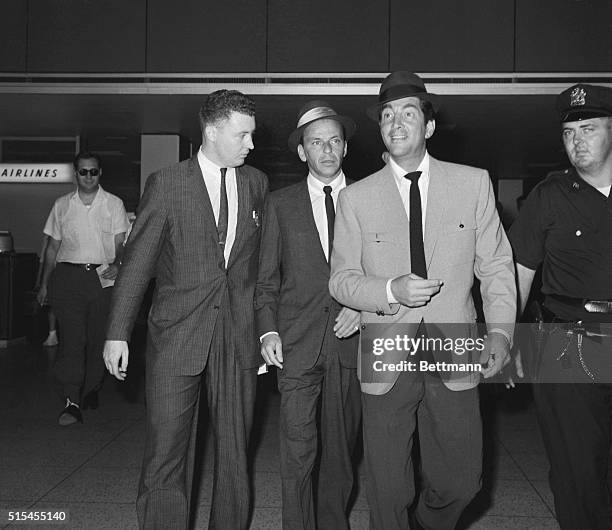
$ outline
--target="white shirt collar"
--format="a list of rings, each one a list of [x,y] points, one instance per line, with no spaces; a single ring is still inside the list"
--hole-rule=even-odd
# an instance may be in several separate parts
[[[101,185],[99,185],[99,186],[93,201],[92,201],[91,205],[100,201],[104,200],[106,196],[106,192],[103,189]],[[82,202],[78,194],[78,185],[71,196],[71,200]]]
[[[424,182],[429,180],[430,157],[427,151],[426,151],[424,156],[420,163],[416,169],[416,171],[421,171],[421,176],[419,179],[419,183]],[[402,168],[390,157],[389,160],[389,166],[390,166],[397,183],[399,187],[405,180],[404,176],[408,173]]]
[[[222,167],[212,162],[203,152],[201,147],[198,151],[197,156],[200,167],[203,173],[206,172],[212,175],[220,176],[221,172],[220,171]],[[228,172],[234,168],[227,168]]]
[[[324,186],[328,185],[332,187],[332,194],[337,194],[338,191],[346,186],[345,175],[341,169],[340,172],[336,178],[328,184],[325,184],[315,177],[309,172],[307,179],[309,190],[311,194],[320,195],[325,195],[323,190]]]

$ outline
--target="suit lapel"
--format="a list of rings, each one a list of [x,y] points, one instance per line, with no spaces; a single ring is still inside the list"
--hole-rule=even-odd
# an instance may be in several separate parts
[[[305,221],[309,233],[311,237],[308,243],[308,247],[312,248],[317,256],[317,262],[327,268],[329,268],[321,242],[318,230],[316,224],[309,191],[308,186],[307,179],[304,179],[299,187],[295,202],[297,219],[301,219]]]
[[[430,179],[427,197],[427,206],[425,223],[424,246],[426,265],[429,268],[434,251],[439,235],[443,217],[448,208],[448,186],[446,173],[437,161],[432,156],[430,159]]]
[[[252,204],[248,175],[245,172],[243,167],[235,167],[237,192],[238,205],[237,210],[236,233],[235,239],[228,259],[227,268],[232,264],[243,242],[248,222],[252,213],[249,209],[249,205]]]

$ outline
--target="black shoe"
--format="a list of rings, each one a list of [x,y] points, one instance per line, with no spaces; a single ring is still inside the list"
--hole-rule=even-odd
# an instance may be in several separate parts
[[[82,409],[85,410],[89,409],[94,410],[98,409],[99,405],[98,391],[91,391],[84,396],[82,400]]]
[[[82,415],[80,409],[78,405],[72,402],[67,398],[65,407],[59,415],[58,420],[59,425],[63,426],[67,426],[76,423],[83,423]]]

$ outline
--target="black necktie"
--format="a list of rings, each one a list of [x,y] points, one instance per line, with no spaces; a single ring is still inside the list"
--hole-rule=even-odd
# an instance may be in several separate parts
[[[226,176],[227,168],[220,168],[221,173],[220,194],[219,214],[217,227],[219,243],[223,248],[226,242],[228,225],[228,203],[226,187]]]
[[[419,170],[404,175],[411,182],[409,199],[410,215],[409,223],[410,233],[410,244],[411,272],[423,278],[427,278],[427,274],[424,250],[422,223],[422,210],[420,193],[418,185],[418,180],[421,174]]]
[[[325,194],[325,205],[327,218],[328,234],[328,263],[331,259],[331,256],[333,243],[334,231],[335,214],[333,198],[331,194],[333,189],[329,186],[324,186],[323,190]]]

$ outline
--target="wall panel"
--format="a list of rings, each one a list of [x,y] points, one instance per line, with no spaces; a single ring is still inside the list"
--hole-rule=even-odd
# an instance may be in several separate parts
[[[388,68],[388,0],[373,2],[366,0],[269,0],[268,61],[268,72],[386,72]]]
[[[266,0],[225,0],[221,1],[189,0],[148,0],[148,25],[147,72],[256,72],[265,71],[266,25]]]
[[[27,3],[25,0],[2,0],[0,3],[0,72],[21,72],[25,71],[26,59],[26,45]]]
[[[520,72],[541,72],[604,71],[609,72],[612,68],[612,2],[608,0],[537,0],[517,0],[516,69]]]
[[[145,26],[146,19],[145,0],[29,0],[28,70],[34,72],[143,72],[145,67]]]
[[[391,0],[390,19],[390,60],[391,70],[407,70],[417,72],[507,72],[513,70],[514,22],[514,0],[429,0],[425,2],[413,0]]]

